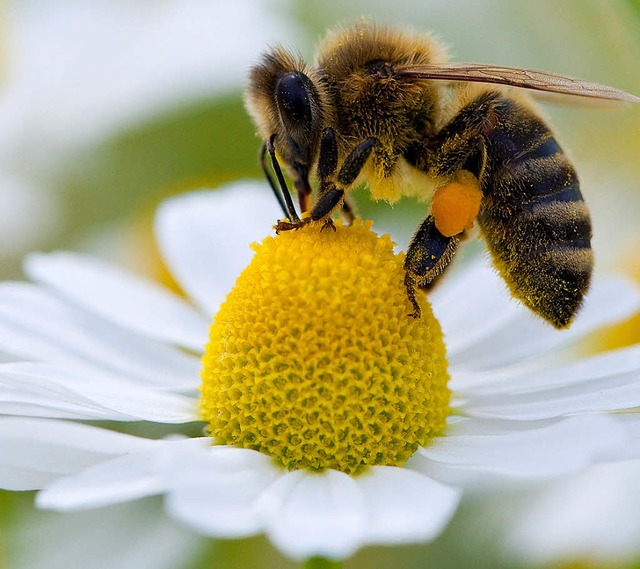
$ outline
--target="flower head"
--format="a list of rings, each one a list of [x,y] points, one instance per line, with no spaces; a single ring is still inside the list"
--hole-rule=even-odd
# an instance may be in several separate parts
[[[581,316],[569,331],[554,331],[510,301],[493,272],[481,263],[463,269],[432,295],[433,313],[422,298],[422,318],[414,320],[402,284],[402,257],[394,254],[389,238],[376,236],[367,224],[322,231],[316,226],[265,240],[251,252],[244,244],[264,237],[277,214],[264,190],[239,185],[226,192],[205,192],[171,200],[160,209],[157,235],[166,260],[193,306],[158,287],[98,261],[67,253],[31,257],[25,268],[36,284],[6,283],[0,287],[0,348],[17,359],[0,367],[0,485],[13,489],[40,489],[38,505],[59,510],[85,509],[161,493],[168,513],[203,534],[232,538],[265,532],[277,547],[292,557],[346,557],[365,544],[421,542],[436,537],[451,517],[465,488],[506,480],[535,480],[577,472],[598,461],[631,456],[639,450],[627,445],[627,422],[612,411],[630,411],[640,404],[640,389],[634,379],[640,364],[628,349],[579,360],[567,348],[597,326],[625,317],[640,304],[637,289],[624,281],[596,281]],[[205,420],[208,436],[152,439],[79,423],[72,420],[143,421],[168,424],[168,433],[182,434],[181,424]]]
[[[204,358],[201,410],[216,443],[255,449],[273,457],[289,470],[304,468],[319,470],[330,468],[354,475],[370,464],[402,466],[417,449],[445,427],[449,398],[447,365],[440,326],[425,303],[422,319],[407,317],[411,310],[403,283],[402,257],[393,253],[393,245],[387,235],[380,238],[358,220],[353,226],[320,232],[310,225],[299,231],[267,238],[256,250],[250,265],[243,271],[214,320]]]

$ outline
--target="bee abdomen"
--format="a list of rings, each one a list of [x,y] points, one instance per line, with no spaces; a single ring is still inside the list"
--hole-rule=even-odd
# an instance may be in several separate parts
[[[497,146],[488,156],[505,156],[506,144],[510,146],[511,158],[499,164],[493,163],[485,182],[485,202],[479,217],[480,224],[499,271],[509,286],[513,295],[535,312],[560,329],[568,326],[579,307],[589,286],[593,265],[593,254],[591,248],[591,222],[575,171],[553,136],[547,130],[541,137],[538,129],[533,129],[535,135],[522,131],[515,133],[495,132],[489,143]],[[527,111],[527,119],[539,126],[542,122]]]

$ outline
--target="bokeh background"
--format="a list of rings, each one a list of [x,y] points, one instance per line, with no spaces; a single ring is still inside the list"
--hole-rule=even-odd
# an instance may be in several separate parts
[[[241,103],[246,70],[269,44],[279,42],[311,58],[316,43],[328,26],[362,17],[433,33],[450,46],[451,59],[536,68],[613,85],[640,96],[640,0],[394,0],[350,0],[0,0],[0,278],[21,278],[20,261],[28,251],[64,248],[94,252],[173,287],[155,251],[151,231],[153,211],[162,198],[192,189],[261,176],[256,159],[259,142]],[[630,464],[541,488],[469,496],[447,531],[434,543],[421,546],[365,549],[344,565],[349,568],[403,567],[420,568],[640,567],[640,467]],[[125,568],[183,569],[297,566],[281,556],[261,537],[231,543],[202,539],[164,519],[159,501],[153,500],[93,512],[61,515],[33,509],[33,494],[0,494],[0,569]],[[613,271],[640,278],[640,107],[578,105],[570,98],[561,105],[543,107],[580,173],[584,195],[593,210],[597,271]],[[361,215],[374,219],[376,229],[391,231],[401,246],[406,245],[425,208],[410,199],[393,207],[370,202],[366,191],[355,192]],[[597,350],[640,341],[640,317],[594,338],[586,349]]]

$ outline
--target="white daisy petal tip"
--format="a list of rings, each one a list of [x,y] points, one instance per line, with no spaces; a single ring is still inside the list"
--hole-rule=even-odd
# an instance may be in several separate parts
[[[301,560],[317,556],[338,560],[346,559],[363,547],[369,545],[396,545],[428,542],[440,534],[455,512],[461,496],[461,490],[443,485],[419,473],[400,467],[372,467],[357,478],[332,470],[317,473],[300,471],[285,474],[268,489],[260,500],[260,507],[266,518],[266,533],[278,548],[291,558]]]
[[[366,542],[366,501],[355,480],[349,475],[333,470],[327,470],[321,473],[297,471],[287,473],[274,482],[262,495],[259,506],[265,523],[265,532],[278,549],[292,559],[302,560],[317,556],[338,560],[348,558]]]
[[[370,544],[383,544],[392,545],[428,542],[438,536],[454,515],[462,495],[461,489],[445,485],[411,469],[405,468],[377,466],[355,479],[366,500],[366,509],[368,513],[366,520],[366,542]]]
[[[97,427],[57,420],[14,417],[0,417],[0,487],[12,490],[29,490],[47,488],[61,478],[77,475],[97,464],[128,453],[144,452],[149,449],[153,441],[119,433]]]
[[[258,511],[257,502],[263,491],[282,474],[269,457],[256,451],[228,446],[211,446],[210,441],[202,438],[198,444],[184,444],[171,455],[166,465],[165,480],[167,487],[165,498],[165,508],[170,515],[201,534],[221,538],[240,538],[260,533],[264,527]]]
[[[53,483],[36,495],[36,505],[40,508],[64,512],[92,509],[131,501],[161,493],[163,489],[155,478],[152,473],[146,471],[150,462],[148,456],[126,455],[87,469],[77,475],[63,478]]]

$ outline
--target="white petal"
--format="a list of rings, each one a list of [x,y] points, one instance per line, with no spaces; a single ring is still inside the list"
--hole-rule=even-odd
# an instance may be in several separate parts
[[[536,420],[589,412],[622,410],[640,406],[640,389],[638,389],[638,372],[634,372],[585,382],[577,385],[547,389],[533,393],[496,395],[481,398],[477,401],[467,403],[464,407],[465,414],[477,417],[486,417],[521,420]]]
[[[595,411],[621,410],[640,406],[640,390],[636,387],[640,369],[640,347],[635,346],[584,359],[572,364],[559,365],[554,368],[514,373],[498,382],[468,390],[456,390],[456,396],[469,398],[461,407],[465,415],[524,420],[534,420]]]
[[[421,474],[405,468],[379,466],[370,468],[367,472],[355,479],[366,501],[366,541],[371,544],[394,544],[423,542],[435,538],[447,524],[455,512],[461,496],[461,491],[441,484]]]
[[[457,395],[463,397],[486,397],[487,395],[528,393],[548,388],[569,386],[592,380],[638,372],[640,368],[640,346],[631,346],[585,358],[570,363],[554,361],[548,366],[531,369],[523,367],[506,368],[502,370],[491,370],[476,372],[461,372],[454,370],[452,380],[450,385]]]
[[[79,472],[90,466],[128,452],[142,451],[150,445],[152,441],[85,425],[53,420],[10,418],[0,418],[0,487],[12,490],[20,490],[40,488],[61,476]]]
[[[173,347],[161,344],[118,327],[81,309],[69,306],[45,291],[33,285],[18,283],[1,283],[0,288],[0,349],[22,358],[64,364],[84,370],[110,372],[171,389],[193,390],[198,386],[200,365],[198,360]]]
[[[487,259],[479,257],[467,266],[462,267],[448,279],[445,285],[438,287],[429,296],[434,312],[441,324],[446,340],[448,355],[455,359],[457,353],[485,339],[517,317],[521,316],[525,309],[510,298],[505,285]]]
[[[169,291],[95,258],[77,254],[59,252],[48,254],[32,254],[26,259],[25,272],[30,278],[48,286],[68,300],[118,325],[147,337],[179,345],[198,352],[202,351],[208,339],[208,320]]]
[[[454,368],[477,370],[497,368],[517,363],[533,356],[549,355],[550,350],[559,350],[597,328],[616,322],[631,315],[640,308],[640,292],[637,286],[628,280],[620,279],[596,279],[575,322],[568,330],[556,330],[550,325],[535,317],[524,312],[517,318],[509,320],[492,334],[450,354],[450,365]]]
[[[201,448],[190,447],[179,454],[174,454],[171,463],[165,472],[169,489],[165,501],[166,508],[169,514],[203,534],[226,538],[236,538],[254,534],[263,530],[263,522],[258,506],[259,497],[281,474],[269,457],[251,450],[220,446]]]
[[[253,241],[259,241],[273,232],[272,226],[282,214],[267,184],[254,182],[240,182],[218,190],[196,192],[169,200],[162,204],[156,218],[156,235],[164,259],[182,287],[207,315],[213,315],[233,285],[240,272],[247,266],[253,254],[249,246]]]
[[[624,429],[628,440],[627,444],[616,452],[612,452],[609,457],[612,460],[623,460],[640,458],[640,413],[636,412],[623,413],[619,413],[612,416]]]
[[[277,547],[291,558],[303,560],[317,555],[333,559],[342,559],[348,557],[364,544],[367,512],[364,497],[355,480],[347,474],[332,470],[328,470],[322,473],[314,473],[303,471],[290,472],[281,477],[264,493],[261,503],[266,519],[266,533]]]
[[[69,511],[94,508],[133,500],[161,493],[165,488],[165,478],[163,471],[165,459],[163,453],[170,452],[169,445],[174,445],[179,441],[165,441],[149,440],[149,449],[124,455],[105,461],[83,470],[74,475],[61,478],[51,484],[39,493],[36,500],[38,507],[63,511]]]
[[[484,474],[493,474],[502,477],[528,479],[547,478],[577,472],[606,456],[615,449],[621,449],[627,441],[624,429],[612,418],[599,414],[572,417],[556,422],[533,426],[504,434],[468,435],[455,436],[455,427],[451,429],[452,433],[435,439],[428,447],[419,449],[418,454],[428,460],[419,462],[417,468],[439,479],[443,471],[457,471],[462,476],[460,481],[449,479],[453,482],[476,484]]]
[[[78,372],[47,364],[21,362],[0,365],[0,413],[32,416],[81,419],[133,421],[141,420],[165,423],[184,423],[198,420],[197,403],[194,399],[167,393],[98,373],[91,374]]]

